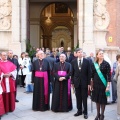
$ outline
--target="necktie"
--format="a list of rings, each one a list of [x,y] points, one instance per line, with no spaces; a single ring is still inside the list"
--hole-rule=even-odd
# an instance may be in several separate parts
[[[81,60],[79,60],[79,69],[81,69],[82,63],[81,65]]]

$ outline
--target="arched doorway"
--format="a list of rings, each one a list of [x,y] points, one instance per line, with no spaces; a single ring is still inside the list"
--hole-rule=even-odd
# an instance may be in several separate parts
[[[44,0],[39,0],[36,2],[31,1],[30,4],[30,42],[32,46],[39,47],[43,47],[52,49],[55,45],[53,38],[54,39],[53,33],[54,35],[56,31],[57,32],[56,37],[59,40],[57,41],[61,41],[61,44],[55,43],[57,44],[56,47],[65,46],[63,47],[69,46],[72,48],[74,47],[75,41],[76,40],[78,40],[74,38],[77,37],[77,32],[75,27],[77,26],[76,23],[77,9],[77,4],[76,0],[74,2],[71,0],[68,4],[67,0],[64,1],[66,2],[53,2],[55,3],[44,2]],[[73,35],[75,34],[75,36]]]
[[[68,47],[72,47],[72,43],[71,34],[70,30],[66,27],[64,26],[59,26],[55,28],[52,32],[52,38],[51,43],[52,41],[52,46],[53,48],[64,47],[66,49]]]
[[[40,18],[40,20],[42,28],[44,28],[44,32],[42,36],[41,37],[43,40],[43,44],[40,45],[46,48],[48,47],[48,48],[52,49],[53,47],[57,47],[64,46],[66,49],[66,46],[72,47],[74,46],[73,42],[71,42],[72,40],[73,41],[72,37],[74,32],[73,15],[73,14],[71,10],[66,4],[62,3],[53,3],[45,7],[42,11]],[[68,40],[70,41],[70,42],[69,43]],[[55,39],[57,40],[54,40]]]

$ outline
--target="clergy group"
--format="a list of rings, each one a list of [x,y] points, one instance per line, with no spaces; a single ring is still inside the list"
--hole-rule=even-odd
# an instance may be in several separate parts
[[[77,109],[77,113],[74,114],[75,117],[83,114],[84,115],[84,119],[87,119],[88,117],[87,103],[88,91],[89,87],[90,89],[91,70],[90,65],[91,67],[89,60],[83,58],[83,53],[82,49],[78,48],[79,49],[76,49],[77,58],[74,58],[70,63],[66,61],[66,55],[65,53],[61,53],[59,56],[59,62],[55,63],[54,64],[54,59],[46,57],[48,58],[45,58],[44,56],[44,52],[41,50],[37,52],[38,58],[33,62],[32,69],[32,84],[34,85],[33,96],[33,102],[32,107],[33,111],[43,111],[50,110],[50,109],[54,112],[68,112],[73,109],[71,94],[71,87],[75,90]],[[50,105],[50,86],[52,86],[52,102],[50,107]]]
[[[15,110],[16,106],[15,102],[20,102],[16,99],[17,93],[17,82],[20,77],[20,89],[25,88],[27,92],[33,92],[32,103],[31,107],[33,111],[44,111],[51,110],[51,112],[55,112],[56,114],[60,112],[70,112],[73,108],[71,91],[75,92],[76,100],[76,112],[73,117],[75,117],[83,115],[83,119],[88,119],[88,109],[87,102],[88,94],[92,92],[91,99],[96,102],[97,108],[97,115],[95,120],[104,120],[104,115],[105,107],[107,100],[106,91],[109,92],[109,88],[111,79],[110,70],[110,65],[104,60],[103,56],[103,52],[101,50],[96,56],[98,62],[95,64],[95,57],[93,57],[92,52],[90,57],[85,57],[85,54],[81,48],[76,48],[73,54],[69,47],[66,52],[62,46],[60,49],[50,51],[49,49],[43,50],[45,49],[36,49],[35,53],[34,53],[32,58],[30,58],[28,53],[24,52],[21,53],[21,57],[19,58],[15,55],[14,57],[12,49],[7,52],[9,53],[3,52],[0,55],[0,117],[5,114],[11,112]],[[101,76],[102,72],[104,73],[106,83],[107,87],[103,84]],[[103,61],[100,64],[99,61]],[[100,83],[98,84],[98,78]],[[97,107],[101,105],[103,107]],[[51,93],[51,98],[49,97]],[[101,113],[99,112],[101,108]]]

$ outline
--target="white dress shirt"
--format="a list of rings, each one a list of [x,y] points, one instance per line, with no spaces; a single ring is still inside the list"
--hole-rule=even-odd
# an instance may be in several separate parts
[[[80,58],[77,58],[78,63],[78,67],[79,67],[79,63],[81,59],[81,66],[83,62],[83,56],[80,60]]]

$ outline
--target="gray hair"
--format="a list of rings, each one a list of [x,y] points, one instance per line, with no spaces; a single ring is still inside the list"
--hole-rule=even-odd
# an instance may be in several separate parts
[[[77,53],[77,52],[82,50],[82,48],[76,48],[75,52]]]

